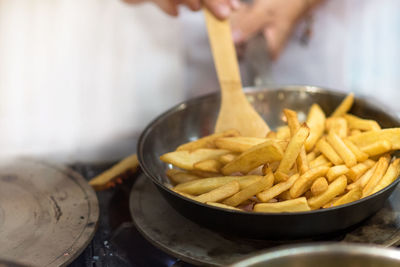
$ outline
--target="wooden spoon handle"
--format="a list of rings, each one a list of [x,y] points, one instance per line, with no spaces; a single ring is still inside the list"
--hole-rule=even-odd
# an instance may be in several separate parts
[[[222,89],[226,88],[226,86],[233,88],[240,88],[241,91],[241,80],[238,63],[235,49],[232,37],[230,23],[229,25],[229,20],[218,20],[211,12],[206,9],[204,9],[205,18],[212,52],[217,73],[221,88]],[[240,86],[231,86],[234,84],[240,85]]]

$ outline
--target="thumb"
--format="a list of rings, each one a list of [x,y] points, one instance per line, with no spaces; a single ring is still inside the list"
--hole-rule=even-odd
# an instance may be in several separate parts
[[[267,49],[272,60],[277,60],[287,43],[289,38],[291,35],[293,28],[293,24],[287,23],[283,23],[279,24],[275,24],[269,25],[263,30],[263,34],[266,40],[267,44]]]

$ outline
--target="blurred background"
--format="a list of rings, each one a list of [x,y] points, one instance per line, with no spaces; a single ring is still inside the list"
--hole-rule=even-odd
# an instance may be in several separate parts
[[[170,107],[186,99],[219,90],[211,55],[202,13],[190,11],[183,6],[177,18],[170,17],[151,3],[133,5],[117,0],[0,0],[0,156],[32,155],[59,162],[91,162],[112,161],[135,152],[136,142],[140,133],[151,120]],[[400,114],[400,107],[396,104],[400,96],[400,71],[397,65],[400,60],[399,46],[400,42],[400,1],[390,0],[324,0],[304,15],[297,17],[280,52],[271,59],[271,50],[266,39],[265,49],[255,51],[260,58],[265,59],[264,66],[257,75],[266,76],[262,79],[265,84],[300,84],[317,85],[367,96]],[[256,78],[250,68],[252,59],[246,49],[250,49],[252,40],[260,31],[268,40],[269,34],[267,28],[274,26],[273,19],[266,24],[255,26],[247,37],[238,41],[244,85],[253,85]],[[240,11],[249,15],[232,17],[234,29],[240,29],[254,11],[266,11],[265,6]],[[289,7],[295,4],[294,0],[284,0]],[[259,12],[263,18],[270,13]],[[261,0],[263,5],[273,0]]]

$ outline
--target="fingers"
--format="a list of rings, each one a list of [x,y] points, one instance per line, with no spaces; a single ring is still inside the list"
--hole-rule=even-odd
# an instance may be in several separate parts
[[[235,8],[232,5],[239,6],[241,5],[235,1],[229,0],[204,0],[203,2],[204,6],[210,10],[218,19],[227,19]]]
[[[291,35],[293,28],[294,25],[290,23],[279,23],[281,24],[276,24],[267,26],[263,31],[263,33],[267,43],[267,49],[270,56],[272,60],[276,60],[279,56],[283,50],[288,40]]]
[[[199,0],[184,0],[183,2],[189,9],[193,11],[197,11],[201,9],[201,1]]]

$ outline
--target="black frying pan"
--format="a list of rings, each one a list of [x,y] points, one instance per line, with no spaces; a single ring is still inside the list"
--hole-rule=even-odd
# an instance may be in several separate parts
[[[214,128],[220,101],[220,94],[213,94],[190,100],[174,107],[158,117],[146,127],[139,140],[138,147],[138,156],[141,167],[147,177],[151,179],[168,202],[181,214],[199,224],[220,231],[251,238],[268,239],[293,239],[318,237],[343,231],[361,222],[378,211],[393,191],[400,180],[398,179],[388,187],[370,196],[348,204],[333,208],[304,212],[274,214],[268,213],[243,212],[218,208],[199,203],[184,197],[170,190],[165,184],[169,182],[164,170],[171,167],[159,160],[160,155],[175,150],[178,145],[212,133]],[[256,109],[264,118],[272,129],[283,124],[281,111],[286,107],[297,111],[300,116],[306,115],[311,104],[318,103],[328,116],[346,95],[317,87],[305,86],[288,86],[275,89],[256,90],[252,88],[246,89],[246,94]],[[357,98],[350,113],[366,118],[377,120],[383,128],[396,127],[400,125],[399,119],[389,112],[384,110],[384,106],[375,105],[368,101]]]

